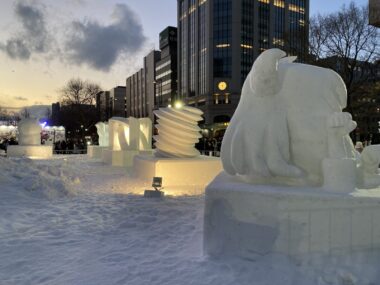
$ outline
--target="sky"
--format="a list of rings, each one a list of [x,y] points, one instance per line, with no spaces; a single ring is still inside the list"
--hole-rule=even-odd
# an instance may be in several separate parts
[[[48,105],[59,100],[59,91],[70,78],[76,77],[98,83],[104,90],[108,90],[118,85],[125,85],[125,78],[141,68],[144,55],[154,48],[158,49],[158,33],[168,26],[176,26],[176,0],[22,0],[0,0],[0,106],[10,108],[17,108],[34,105]],[[324,14],[338,10],[343,4],[347,4],[352,0],[310,0],[311,10],[311,15],[318,13]],[[356,4],[363,5],[369,0],[355,0]]]

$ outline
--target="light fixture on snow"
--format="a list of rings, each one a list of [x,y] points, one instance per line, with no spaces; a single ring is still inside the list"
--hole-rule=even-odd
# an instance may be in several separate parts
[[[152,186],[155,189],[153,190],[145,190],[144,193],[144,197],[149,198],[160,198],[164,196],[164,192],[160,190],[163,189],[162,184],[162,177],[153,177]]]
[[[183,107],[183,103],[181,101],[177,101],[176,103],[175,101],[175,108],[177,109],[181,109]]]

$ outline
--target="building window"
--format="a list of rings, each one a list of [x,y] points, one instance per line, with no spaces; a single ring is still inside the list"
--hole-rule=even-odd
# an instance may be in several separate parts
[[[213,4],[213,10],[214,14],[213,19],[213,27],[214,49],[214,60],[213,58],[214,77],[231,77],[232,62],[231,47],[230,45],[232,37],[232,0],[215,0]]]

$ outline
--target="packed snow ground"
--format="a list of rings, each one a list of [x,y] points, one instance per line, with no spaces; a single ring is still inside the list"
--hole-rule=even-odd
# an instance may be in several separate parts
[[[292,260],[280,255],[258,256],[256,260],[211,259],[202,255],[202,241],[204,196],[169,196],[162,200],[144,199],[141,194],[147,184],[133,178],[128,170],[107,166],[98,161],[89,159],[85,156],[59,156],[54,159],[43,161],[24,159],[11,159],[0,157],[0,285],[27,284],[100,284],[166,284],[171,285],[232,284],[303,285],[307,284],[326,285],[370,285],[380,284],[380,255],[373,253],[349,255],[338,258],[314,257],[306,261]],[[191,191],[187,189],[166,189],[167,193],[178,194],[184,191]]]

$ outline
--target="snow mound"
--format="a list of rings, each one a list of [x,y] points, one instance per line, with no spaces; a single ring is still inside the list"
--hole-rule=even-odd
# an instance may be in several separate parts
[[[0,157],[0,169],[2,170],[0,173],[0,183],[9,183],[13,185],[18,185],[17,189],[21,189],[24,190],[34,197],[45,197],[49,199],[70,196],[75,194],[74,185],[80,183],[80,180],[75,175],[75,173],[70,173],[67,169],[54,165],[42,164],[28,158],[12,159]]]

